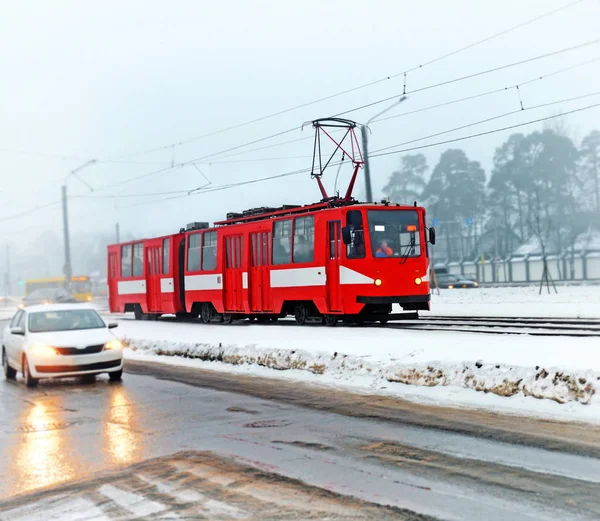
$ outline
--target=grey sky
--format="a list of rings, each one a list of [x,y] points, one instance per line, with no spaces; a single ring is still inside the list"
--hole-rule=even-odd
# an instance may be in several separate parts
[[[427,0],[419,2],[334,0],[270,1],[105,1],[101,2],[0,0],[0,165],[2,176],[0,231],[6,241],[19,242],[48,227],[61,234],[60,207],[50,208],[4,222],[3,218],[59,199],[61,182],[67,172],[90,158],[113,158],[185,140],[394,74],[565,4],[568,0],[488,0],[484,2]],[[277,181],[152,204],[131,205],[158,198],[80,199],[70,203],[73,232],[112,229],[118,219],[124,231],[137,234],[166,233],[192,220],[218,220],[229,212],[260,205],[313,202],[319,198],[318,189],[307,173]],[[598,38],[599,0],[587,0],[560,13],[407,75],[409,90]],[[176,163],[203,156],[296,126],[298,130],[256,146],[263,146],[311,135],[310,127],[300,132],[301,123],[402,92],[401,77],[229,132],[176,147]],[[372,150],[519,109],[518,94],[514,90],[373,125],[369,143]],[[536,62],[413,95],[391,115],[518,83],[600,56],[599,44]],[[311,153],[310,140],[227,158],[228,160],[286,158],[268,161],[198,164],[215,186],[309,167]],[[600,61],[523,87],[520,94],[526,107],[600,91]],[[90,194],[75,178],[69,182],[71,195],[139,194],[190,189],[205,183],[195,168],[169,170],[137,182]],[[87,182],[97,188],[170,165],[171,148],[125,158],[143,164],[101,163],[80,172]],[[519,113],[440,138],[450,138],[534,119],[599,102],[600,96]],[[508,136],[508,132],[456,144],[489,170],[494,149]],[[590,129],[599,127],[600,108],[569,116],[566,121],[574,139],[580,140]],[[399,162],[398,154],[372,161],[375,194]],[[364,122],[386,105],[381,105],[346,116]],[[425,150],[431,167],[447,146]],[[332,189],[335,170],[324,182]],[[542,124],[521,129],[528,133]]]

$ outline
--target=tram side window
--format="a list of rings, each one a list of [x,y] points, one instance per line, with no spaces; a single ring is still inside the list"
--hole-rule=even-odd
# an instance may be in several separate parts
[[[202,238],[202,270],[212,270],[216,269],[217,265],[217,235],[215,231],[203,233]]]
[[[131,277],[132,271],[132,246],[130,243],[129,245],[125,245],[121,247],[121,277]]]
[[[293,261],[294,263],[307,262],[313,262],[314,258],[314,216],[308,216],[306,217],[295,218],[294,225]]]
[[[162,263],[162,274],[165,275],[169,274],[170,268],[170,239],[163,239],[162,252],[163,256]]]
[[[143,243],[137,243],[133,245],[133,268],[132,272],[134,277],[138,277],[143,275],[143,262],[144,254]]]
[[[363,223],[362,212],[357,210],[347,211],[346,218],[346,226],[351,230],[351,242],[346,247],[346,257],[350,259],[353,258],[364,258],[366,253]]]
[[[188,236],[187,267],[188,271],[200,271],[200,233],[196,233]]]
[[[273,260],[273,265],[279,265],[291,263],[292,221],[291,219],[274,222],[273,235],[273,246],[272,250]]]

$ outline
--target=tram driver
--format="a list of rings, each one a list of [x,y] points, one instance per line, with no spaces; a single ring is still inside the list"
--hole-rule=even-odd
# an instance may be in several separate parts
[[[391,257],[393,254],[393,250],[389,245],[388,241],[384,239],[380,241],[380,246],[376,251],[375,257]]]

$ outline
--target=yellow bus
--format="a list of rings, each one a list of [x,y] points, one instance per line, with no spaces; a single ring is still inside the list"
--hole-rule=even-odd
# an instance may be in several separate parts
[[[83,302],[88,302],[92,300],[92,284],[90,278],[87,276],[73,276],[71,279],[71,290],[76,300]],[[39,289],[44,289],[61,287],[65,287],[65,276],[60,277],[54,277],[25,280],[25,296],[29,295],[32,291]]]

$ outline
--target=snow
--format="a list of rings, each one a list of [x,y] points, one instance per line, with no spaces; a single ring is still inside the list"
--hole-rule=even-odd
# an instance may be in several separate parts
[[[440,289],[440,296],[435,290],[432,295],[432,315],[494,316],[519,317],[545,317],[600,318],[600,285],[576,286],[557,286],[558,293],[554,294],[552,287],[549,295],[545,286],[541,295],[539,293],[539,285],[514,287],[482,287],[474,289]],[[426,312],[421,314],[426,317]]]
[[[291,322],[269,325],[240,323],[228,326],[176,323],[121,321],[119,333],[130,347],[125,354],[129,358],[222,371],[296,380],[345,388],[358,392],[390,394],[407,399],[461,407],[476,407],[537,416],[600,423],[600,352],[597,338],[566,339],[558,337],[538,337],[396,330],[381,328],[337,327],[298,327]]]

